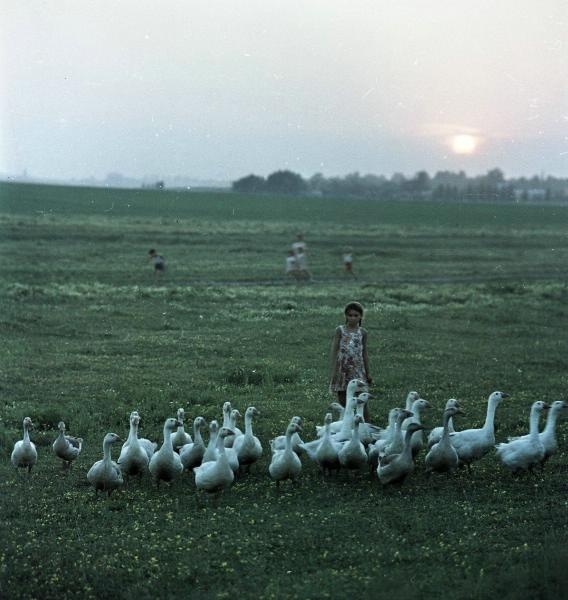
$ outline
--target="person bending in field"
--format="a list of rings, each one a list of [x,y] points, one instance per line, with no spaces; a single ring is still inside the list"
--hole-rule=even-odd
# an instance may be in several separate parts
[[[349,382],[353,379],[359,379],[369,384],[373,383],[369,371],[367,341],[367,331],[361,326],[364,310],[361,304],[353,301],[348,303],[344,308],[345,324],[336,328],[330,351],[330,392],[337,395],[338,402],[345,407],[346,401],[346,389]],[[369,416],[367,405],[365,404],[364,420],[368,422]]]
[[[304,253],[308,252],[307,251],[307,247],[306,243],[304,239],[303,233],[298,233],[297,236],[297,241],[293,243],[292,244],[292,249],[296,255],[300,250]]]
[[[154,268],[154,276],[160,276],[164,273],[166,266],[165,260],[163,256],[157,253],[155,249],[150,249],[148,253],[148,259],[153,262]]]

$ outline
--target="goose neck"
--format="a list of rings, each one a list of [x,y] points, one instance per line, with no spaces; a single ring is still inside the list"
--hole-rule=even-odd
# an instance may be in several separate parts
[[[360,440],[360,427],[361,423],[357,423],[359,424],[354,424],[352,431],[352,438],[353,442],[359,442]]]
[[[444,440],[449,439],[450,433],[450,429],[452,421],[452,416],[449,414],[445,414],[443,420],[443,428],[442,437]]]
[[[529,433],[530,437],[534,439],[539,437],[539,420],[540,412],[537,408],[533,408],[530,414],[529,429]]]
[[[290,427],[286,432],[285,443],[285,451],[288,453],[292,452],[292,436],[294,432]]]
[[[104,440],[103,445],[103,460],[106,464],[111,462],[111,452],[112,442]]]
[[[551,408],[548,414],[546,422],[543,433],[550,435],[555,431],[558,415],[558,411]]]
[[[225,456],[224,436],[217,435],[216,438],[216,448],[219,453],[219,456]]]
[[[131,422],[129,431],[128,442],[130,444],[134,442],[138,439],[138,426],[135,422]]]
[[[252,415],[246,415],[245,418],[245,434],[250,436],[254,435],[253,434]]]
[[[196,426],[198,427],[194,427],[194,443],[201,444],[203,444],[203,441],[201,433],[200,427]]]
[[[214,431],[210,431],[210,435],[208,447],[212,448],[216,448],[217,446],[218,439],[220,439],[218,435],[218,431],[216,430],[212,430]]]
[[[169,452],[173,453],[173,449],[172,432],[171,428],[165,425],[163,431],[163,439],[164,439],[162,447],[163,450]]]
[[[411,439],[413,435],[413,431],[407,429],[405,434],[404,443],[404,447],[402,453],[405,457],[406,458],[410,458],[411,456]]]
[[[489,401],[487,409],[486,418],[483,429],[486,431],[492,431],[494,427],[494,422],[495,414],[497,406],[497,403],[493,401]]]

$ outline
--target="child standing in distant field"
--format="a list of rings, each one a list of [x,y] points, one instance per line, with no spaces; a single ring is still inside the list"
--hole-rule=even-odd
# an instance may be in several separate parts
[[[293,250],[289,250],[286,260],[286,274],[288,278],[292,278],[297,281],[299,272],[298,267],[296,256]]]
[[[353,271],[353,256],[351,248],[346,248],[343,255],[343,262],[346,274],[356,277]]]
[[[164,257],[158,254],[155,249],[150,249],[148,253],[148,259],[153,262],[154,266],[154,275],[157,276],[161,275],[165,270],[165,261]]]
[[[346,403],[346,392],[347,384],[353,379],[360,379],[371,385],[372,379],[369,373],[367,341],[367,331],[361,326],[364,310],[361,303],[352,301],[344,307],[345,325],[339,325],[336,329],[331,346],[330,359],[330,392],[337,395],[338,402],[344,407]],[[364,417],[367,422],[369,418],[367,405],[365,405]]]

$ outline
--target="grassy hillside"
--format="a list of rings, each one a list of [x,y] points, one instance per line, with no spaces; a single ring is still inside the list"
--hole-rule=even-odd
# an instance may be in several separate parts
[[[491,453],[473,468],[450,477],[426,477],[421,454],[414,474],[401,488],[383,489],[365,473],[323,480],[315,466],[304,459],[301,485],[276,487],[268,476],[269,438],[283,432],[292,414],[304,416],[304,439],[312,439],[331,399],[327,391],[328,349],[335,326],[341,322],[343,304],[354,298],[365,304],[375,399],[370,410],[373,423],[384,425],[389,408],[401,404],[409,390],[416,389],[433,404],[425,425],[438,426],[446,399],[457,396],[465,410],[457,428],[482,425],[489,393],[500,388],[512,396],[497,409],[497,439],[526,432],[531,402],[566,398],[568,365],[567,310],[568,209],[555,207],[421,204],[113,190],[3,184],[0,188],[2,329],[0,445],[0,596],[8,598],[168,598],[178,593],[187,598],[223,598],[239,593],[252,598],[320,598],[387,593],[403,598],[559,598],[568,591],[565,572],[567,423],[558,424],[559,453],[535,476],[512,477]],[[254,428],[265,448],[264,458],[215,505],[203,506],[197,501],[192,475],[158,490],[148,478],[132,482],[109,499],[95,498],[86,481],[86,471],[102,454],[102,438],[108,430],[126,437],[130,410],[142,414],[141,435],[159,441],[164,420],[182,405],[189,417],[219,418],[226,399],[242,412],[252,403],[262,412]],[[13,470],[8,457],[27,414],[34,422],[39,461],[29,478]],[[299,229],[305,233],[314,283],[296,285],[284,282],[284,255]],[[85,438],[85,449],[67,477],[49,448],[62,418],[72,434]],[[152,245],[168,258],[168,272],[156,281],[145,254]],[[341,250],[353,246],[358,280],[345,279],[341,271]]]

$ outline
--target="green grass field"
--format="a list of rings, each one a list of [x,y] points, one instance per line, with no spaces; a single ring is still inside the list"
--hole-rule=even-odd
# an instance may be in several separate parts
[[[316,467],[304,459],[301,485],[276,487],[268,476],[269,438],[283,432],[291,415],[304,416],[304,439],[312,439],[332,397],[327,393],[328,347],[345,303],[354,298],[364,303],[376,395],[370,410],[373,422],[385,425],[387,412],[415,388],[433,404],[425,425],[438,426],[446,399],[457,396],[467,414],[459,419],[458,428],[482,425],[488,395],[498,388],[512,395],[496,412],[497,440],[526,431],[532,401],[565,399],[568,382],[568,284],[568,207],[420,203],[267,197],[0,184],[2,335],[0,437],[0,598],[230,598],[339,598],[347,595],[408,598],[559,598],[568,593],[567,552],[568,429],[565,421],[558,426],[559,451],[538,476],[512,477],[492,455],[450,478],[425,476],[422,453],[413,476],[399,489],[383,489],[365,473],[323,480]],[[141,412],[141,434],[159,441],[164,420],[183,405],[189,417],[219,418],[226,399],[241,411],[253,404],[262,412],[254,427],[265,448],[264,458],[223,497],[218,506],[203,507],[197,500],[192,475],[157,490],[149,478],[98,500],[86,480],[87,469],[102,456],[102,437],[110,430],[126,437],[130,410]],[[32,417],[39,460],[30,477],[13,470],[9,458],[24,416]],[[305,233],[314,283],[294,285],[284,280],[284,258],[298,230]],[[59,419],[66,421],[70,433],[85,438],[84,450],[67,477],[50,449]],[[146,255],[151,246],[166,256],[169,270],[156,281]],[[352,246],[358,280],[346,279],[340,269],[343,247]]]

